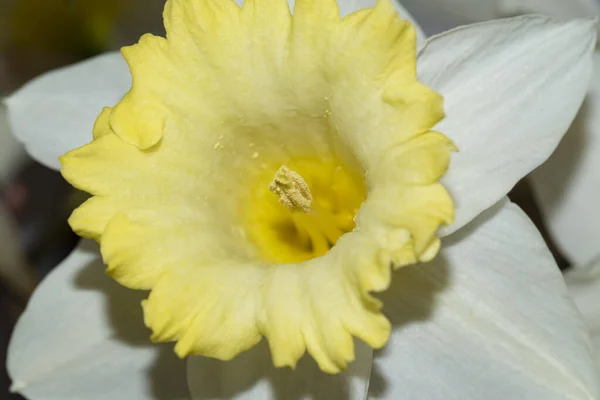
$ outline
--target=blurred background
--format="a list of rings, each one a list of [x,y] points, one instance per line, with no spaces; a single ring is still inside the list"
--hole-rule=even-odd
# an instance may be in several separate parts
[[[68,185],[59,174],[31,160],[22,147],[11,135],[6,119],[6,110],[0,104],[0,356],[0,399],[21,399],[7,392],[10,382],[4,368],[7,344],[13,327],[33,290],[43,277],[64,259],[76,244],[78,239],[71,231],[66,222],[68,215],[85,198]],[[145,32],[162,33],[161,11],[165,0],[0,0],[0,98],[6,96],[32,78],[46,71],[79,61],[100,53],[133,43]],[[527,181],[523,180],[511,194],[511,198],[522,206],[544,233],[543,227]],[[448,28],[447,23],[440,22],[439,26],[426,26],[429,34]],[[565,269],[570,264],[558,252],[553,251],[560,267]],[[553,244],[547,243],[554,250]]]

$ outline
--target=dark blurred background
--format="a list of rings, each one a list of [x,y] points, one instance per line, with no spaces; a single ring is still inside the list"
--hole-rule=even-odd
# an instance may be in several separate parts
[[[85,198],[65,182],[58,172],[50,170],[30,159],[20,144],[12,138],[6,120],[6,110],[0,105],[0,358],[0,400],[21,398],[8,393],[10,382],[4,367],[7,347],[12,329],[33,290],[43,277],[65,258],[77,242],[77,238],[70,230],[66,222],[68,215]],[[162,33],[161,11],[165,0],[0,0],[0,98],[4,97],[32,78],[46,71],[76,62],[97,54],[133,43],[145,32]],[[524,179],[511,194],[511,198],[522,206],[545,233],[528,185]],[[569,263],[555,251],[555,255],[561,268],[567,267]]]

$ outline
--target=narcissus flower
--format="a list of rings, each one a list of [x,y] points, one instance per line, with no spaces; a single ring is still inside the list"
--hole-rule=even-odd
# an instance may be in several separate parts
[[[168,1],[164,13],[167,39],[146,34],[137,45],[121,50],[132,73],[133,87],[114,108],[105,108],[95,124],[93,142],[62,157],[62,173],[74,186],[95,195],[72,214],[70,224],[79,235],[98,240],[109,274],[126,287],[152,290],[144,306],[145,324],[153,330],[153,341],[178,341],[174,351],[182,357],[195,354],[228,360],[267,337],[275,366],[294,366],[307,350],[325,372],[338,373],[354,356],[352,335],[379,349],[386,343],[392,328],[380,311],[381,303],[370,293],[388,288],[393,268],[433,259],[441,245],[436,233],[440,225],[453,220],[453,204],[447,192],[438,181],[447,168],[453,145],[444,135],[430,130],[443,117],[442,96],[416,80],[416,35],[411,23],[400,19],[389,0],[340,20],[336,1],[298,1],[292,17],[286,1],[252,1],[242,9],[232,1]]]
[[[55,168],[60,153],[90,141],[85,132],[95,105],[105,106],[94,124],[92,142],[62,156],[63,175],[77,187],[94,195],[69,220],[77,233],[97,241],[109,274],[123,286],[151,291],[143,303],[144,321],[156,342],[175,341],[175,353],[188,357],[188,384],[193,398],[245,395],[256,398],[296,396],[303,393],[330,398],[371,396],[430,398],[481,398],[495,392],[503,398],[559,398],[567,392],[575,396],[598,393],[585,334],[550,255],[526,217],[503,197],[515,182],[549,156],[579,107],[588,82],[595,34],[591,21],[558,22],[544,17],[525,17],[465,27],[428,40],[417,56],[418,30],[398,16],[390,0],[383,0],[363,11],[353,2],[298,0],[291,11],[283,0],[248,0],[242,7],[225,0],[170,0],[165,8],[166,39],[148,35],[122,52],[133,77],[130,91],[119,55],[111,54],[39,78],[7,100],[14,129],[33,155]],[[49,393],[59,398],[151,398],[145,382],[161,382],[144,374],[159,348],[125,345],[106,327],[96,295],[67,288],[74,277],[91,283],[86,266],[98,258],[86,241],[41,286],[18,325],[11,344],[9,367],[15,389],[33,398]],[[93,365],[114,365],[102,375],[87,380],[72,358],[87,362],[91,342],[102,336]],[[349,366],[341,376],[324,375],[306,356],[294,372],[274,367],[293,366],[308,351],[322,372],[337,373]],[[52,332],[42,339],[33,331],[41,325]],[[59,326],[43,321],[65,313]],[[371,347],[382,348],[391,336],[390,344],[373,358]],[[253,384],[270,376],[274,386]],[[264,346],[254,346],[265,336],[270,355]],[[119,383],[107,389],[106,379]]]

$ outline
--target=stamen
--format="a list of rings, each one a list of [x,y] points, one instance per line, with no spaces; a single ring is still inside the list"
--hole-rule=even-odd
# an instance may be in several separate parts
[[[276,173],[273,181],[269,184],[268,189],[275,194],[279,196],[279,201],[288,208],[291,212],[302,212],[307,214],[311,212],[311,206],[312,196],[309,188],[302,176],[286,167],[282,165]]]

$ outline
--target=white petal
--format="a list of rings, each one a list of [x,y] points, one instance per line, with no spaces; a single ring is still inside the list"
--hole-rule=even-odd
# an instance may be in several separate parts
[[[584,267],[577,267],[567,272],[564,277],[568,290],[581,314],[593,342],[596,353],[597,364],[600,365],[600,258]]]
[[[433,263],[400,269],[392,281],[392,286],[384,296],[386,313],[391,317],[394,328],[390,342],[381,352],[376,352],[370,391],[374,398],[443,400],[572,399],[596,399],[600,394],[600,383],[589,340],[579,316],[568,295],[558,268],[535,227],[518,207],[507,202],[502,202],[481,215],[467,227],[445,240],[443,250]]]
[[[355,359],[343,373],[336,375],[329,375],[322,372],[310,357],[305,356],[294,371],[288,368],[278,369],[273,367],[268,348],[264,340],[259,345],[231,360],[226,362],[200,357],[190,358],[188,362],[188,384],[193,400],[225,399],[246,400],[299,400],[303,399],[352,400],[366,400],[367,387],[372,364],[373,349],[361,342],[355,342]]]
[[[189,398],[185,378],[185,362],[176,358],[172,351],[172,346],[160,346],[149,344],[149,331],[143,326],[140,302],[145,293],[132,291],[119,286],[106,276],[97,250],[87,242],[83,242],[74,252],[42,282],[16,326],[9,347],[7,367],[13,383],[12,390],[20,392],[31,400],[104,400],[108,399],[123,400],[171,399],[176,400]]]
[[[598,209],[600,200],[600,53],[595,53],[595,70],[591,86],[585,101],[575,121],[549,160],[531,174],[531,182],[548,229],[557,245],[570,261],[576,264],[586,264],[600,253],[600,213]]]
[[[5,100],[8,107],[8,115],[13,134],[24,143],[31,156],[49,168],[60,169],[58,157],[67,151],[80,146],[90,141],[92,137],[92,128],[96,118],[104,106],[111,106],[118,102],[130,87],[131,80],[128,68],[119,52],[111,52],[70,66],[46,73],[28,83]]]
[[[444,96],[446,117],[436,128],[450,137],[460,149],[453,157],[449,170],[443,181],[450,190],[456,205],[456,222],[442,232],[447,235],[464,225],[504,196],[516,182],[548,158],[571,123],[584,97],[592,70],[592,53],[596,39],[594,22],[590,20],[559,22],[543,16],[525,16],[462,27],[430,39],[419,56],[418,65],[420,80],[434,88]]]

